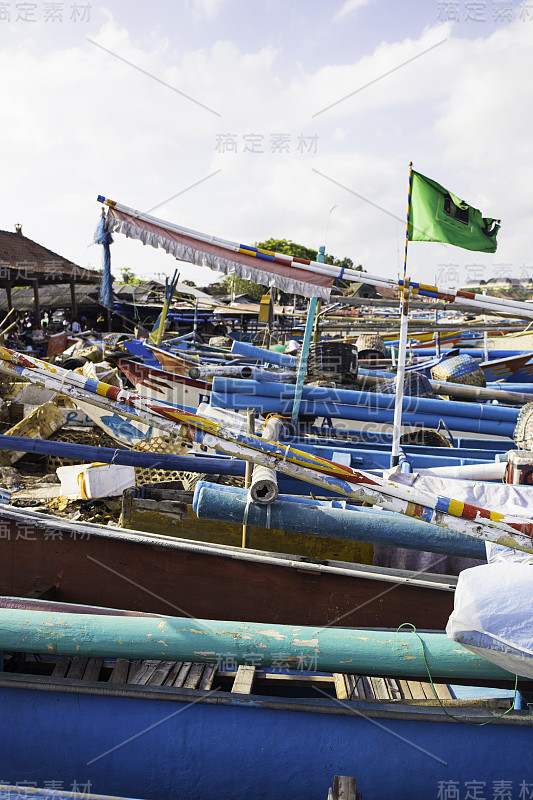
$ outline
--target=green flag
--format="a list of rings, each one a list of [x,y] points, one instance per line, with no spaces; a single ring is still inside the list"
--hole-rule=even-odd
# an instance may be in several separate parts
[[[411,207],[408,230],[408,240],[413,241],[434,241],[450,244],[473,251],[496,252],[497,246],[496,236],[500,227],[499,220],[483,217],[480,211],[470,206],[434,181],[414,171],[412,171]]]

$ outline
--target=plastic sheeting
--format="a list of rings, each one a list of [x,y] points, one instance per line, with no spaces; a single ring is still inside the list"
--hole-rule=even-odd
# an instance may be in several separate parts
[[[448,497],[461,502],[484,508],[495,509],[503,514],[515,516],[521,519],[530,519],[533,506],[533,486],[523,485],[488,483],[477,481],[469,481],[406,473],[394,473],[388,478],[396,484],[412,486],[429,494]]]
[[[445,629],[448,637],[478,655],[512,673],[533,679],[533,567],[529,564],[500,561],[466,570],[460,574],[455,595],[454,610]]]

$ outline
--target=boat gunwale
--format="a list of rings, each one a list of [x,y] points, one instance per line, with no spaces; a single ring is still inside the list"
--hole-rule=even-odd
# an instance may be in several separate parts
[[[190,705],[203,704],[307,713],[329,714],[335,716],[353,716],[360,718],[446,723],[456,722],[439,705],[431,706],[402,705],[401,701],[391,702],[369,701],[341,701],[335,698],[298,699],[250,694],[240,694],[215,690],[190,689],[166,686],[132,686],[128,684],[110,684],[102,682],[11,673],[0,673],[0,689],[6,688],[113,697],[186,703]],[[525,727],[533,727],[533,715],[528,711],[512,711],[502,716],[501,710],[472,706],[451,707],[450,712],[461,721],[485,722],[491,717],[491,724]]]
[[[70,530],[75,529],[80,536],[91,536],[198,553],[203,555],[255,562],[260,564],[290,568],[317,574],[317,572],[357,579],[373,580],[417,586],[451,592],[455,591],[457,580],[456,576],[431,573],[422,573],[432,577],[428,579],[419,577],[421,572],[338,561],[327,560],[328,563],[308,557],[241,548],[230,545],[218,545],[192,539],[191,540],[116,527],[111,528],[98,524],[68,520],[12,506],[0,505],[0,520],[4,518],[27,525],[32,524],[41,529]]]

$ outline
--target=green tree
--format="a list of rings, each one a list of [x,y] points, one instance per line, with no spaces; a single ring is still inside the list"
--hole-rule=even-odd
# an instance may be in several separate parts
[[[209,294],[216,295],[231,294],[235,280],[235,293],[248,295],[255,300],[259,301],[262,295],[269,291],[267,286],[234,276],[228,276],[221,281],[207,286]],[[254,246],[261,249],[313,261],[317,259],[318,251],[300,244],[292,242],[291,240],[271,238],[262,242],[256,242]],[[346,257],[339,259],[331,255],[325,254],[325,263],[346,269],[353,269],[357,271],[365,271],[361,264],[354,268],[352,259]],[[285,304],[292,302],[292,295],[280,291],[280,303]],[[350,285],[349,281],[338,279],[337,288],[346,288]],[[259,261],[258,267],[262,266]]]
[[[274,239],[272,238],[263,242],[256,242],[255,247],[280,253],[310,260],[315,261],[318,255],[318,251],[285,239]]]

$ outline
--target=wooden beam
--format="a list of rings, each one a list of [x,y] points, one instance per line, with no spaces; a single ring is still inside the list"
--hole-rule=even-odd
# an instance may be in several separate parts
[[[357,783],[356,778],[349,776],[341,776],[335,775],[333,786],[329,793],[328,798],[331,800],[358,800],[361,798],[361,794],[357,789]]]
[[[12,310],[13,309],[12,300],[11,289],[11,285],[10,283],[6,283],[5,288],[6,296],[7,310],[8,312]]]
[[[76,297],[75,284],[74,279],[69,280],[71,297],[72,315],[73,318],[77,316],[77,304]]]
[[[39,288],[38,281],[33,282],[34,297],[34,301],[35,315],[36,321],[40,321],[40,309],[39,292]]]

